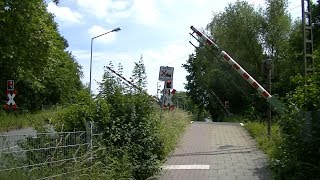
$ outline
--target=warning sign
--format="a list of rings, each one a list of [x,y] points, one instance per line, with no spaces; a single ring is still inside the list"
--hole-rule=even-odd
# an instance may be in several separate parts
[[[159,76],[159,80],[161,81],[172,80],[173,78],[173,73],[174,69],[175,68],[166,66],[162,66],[160,67]]]

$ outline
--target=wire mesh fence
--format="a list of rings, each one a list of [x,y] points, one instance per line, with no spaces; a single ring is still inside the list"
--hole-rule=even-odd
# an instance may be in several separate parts
[[[80,174],[84,172],[88,173],[92,167],[94,158],[93,155],[93,151],[99,147],[99,142],[101,142],[101,134],[94,134],[93,131],[92,125],[90,125],[87,131],[65,132],[42,133],[28,134],[0,135],[0,175],[1,179],[72,179]]]

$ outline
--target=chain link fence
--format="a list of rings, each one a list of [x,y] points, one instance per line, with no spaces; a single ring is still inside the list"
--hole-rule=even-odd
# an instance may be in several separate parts
[[[66,132],[39,133],[29,134],[0,135],[0,179],[73,179],[83,173],[91,172],[92,165],[95,158],[93,156],[93,151],[99,147],[99,144],[102,140],[102,134],[94,133],[93,126],[89,122],[86,131]]]

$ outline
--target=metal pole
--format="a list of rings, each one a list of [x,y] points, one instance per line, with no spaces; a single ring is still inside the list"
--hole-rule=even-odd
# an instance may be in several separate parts
[[[162,115],[164,102],[165,95],[164,97],[165,93],[165,80],[164,82],[163,90],[162,97],[161,109],[160,116],[160,120],[162,119]]]
[[[92,174],[93,162],[93,123],[94,122],[90,121],[90,160],[91,172]]]
[[[102,36],[112,32],[116,32],[121,30],[121,28],[117,27],[119,28],[116,28],[110,31],[99,35],[92,38],[91,39],[91,51],[90,55],[91,53],[90,58],[90,74],[89,87],[90,95],[92,95],[91,91],[91,87],[92,81],[91,83],[92,75],[92,57],[93,41],[94,39]]]
[[[268,110],[268,136],[270,139],[271,135],[271,128],[272,114],[272,110],[271,106],[267,106],[269,107]],[[271,94],[271,76],[272,66],[270,61],[270,66],[268,68],[268,83],[267,83],[269,94]]]
[[[160,98],[158,96],[159,86],[159,84],[158,86],[159,82],[157,82],[157,98]]]
[[[90,63],[90,76],[89,85],[89,89],[90,97],[92,95],[91,90],[91,85],[92,71],[92,55],[93,43],[93,39],[95,38],[92,38],[91,41],[91,48]]]

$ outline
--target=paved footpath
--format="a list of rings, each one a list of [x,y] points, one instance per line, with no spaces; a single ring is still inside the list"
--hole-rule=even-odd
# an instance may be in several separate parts
[[[175,150],[164,165],[162,174],[159,180],[252,180],[267,180],[271,179],[271,174],[267,167],[267,157],[264,153],[257,149],[255,140],[251,137],[245,129],[237,123],[193,122],[189,127],[181,140],[181,144]]]

